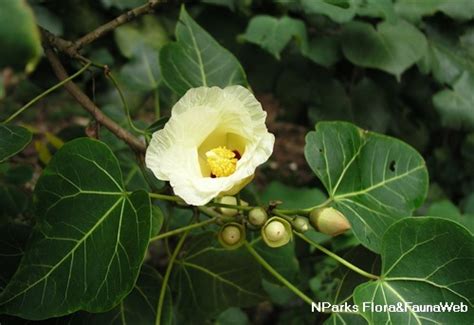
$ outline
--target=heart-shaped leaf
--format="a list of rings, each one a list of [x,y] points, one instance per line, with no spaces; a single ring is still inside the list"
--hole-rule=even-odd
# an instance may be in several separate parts
[[[382,236],[388,227],[399,219],[410,216],[413,210],[420,206],[426,197],[428,184],[428,175],[424,160],[417,151],[400,140],[360,129],[350,123],[342,122],[321,122],[316,125],[316,131],[311,132],[306,136],[305,155],[306,159],[315,174],[323,183],[335,208],[339,210],[349,219],[354,233],[363,245],[376,252],[380,251]]]
[[[203,29],[190,17],[183,5],[175,31],[177,42],[171,43],[163,47],[160,53],[160,67],[165,83],[173,90],[181,96],[190,88],[202,86],[215,86],[224,87],[230,85],[247,85],[245,73],[237,59],[229,51],[222,47]]]
[[[383,237],[382,260],[382,275],[379,280],[368,282],[357,287],[354,293],[354,300],[363,314],[370,324],[470,324],[474,318],[474,282],[472,278],[472,271],[474,267],[474,237],[463,227],[456,223],[441,218],[409,218],[399,221],[389,229]],[[411,303],[406,312],[396,310],[380,312],[372,311],[371,303],[384,306],[399,306],[405,308],[407,303]],[[429,308],[441,304],[446,307],[455,305],[465,309],[456,311],[450,310],[420,311],[419,306]]]
[[[26,129],[22,127],[17,126],[0,124],[0,163],[4,161],[24,149],[30,142],[32,138],[32,134]]]
[[[106,311],[120,302],[132,289],[139,272],[150,237],[151,227],[151,210],[149,196],[145,191],[128,192],[123,188],[122,174],[117,159],[107,146],[99,141],[83,138],[66,143],[55,155],[39,179],[35,189],[37,200],[37,222],[21,263],[17,271],[0,297],[0,311],[9,314],[28,319],[41,319],[63,315],[82,309],[92,312]]]
[[[376,68],[387,72],[393,74],[398,78],[408,68],[422,58],[426,51],[427,43],[425,36],[414,26],[407,22],[399,19],[396,24],[385,22],[379,23],[376,30],[370,24],[362,22],[351,22],[345,25],[342,37],[342,46],[343,52],[347,59],[356,65],[371,68]]]
[[[185,320],[205,319],[216,316],[221,312],[230,307],[249,307],[265,298],[261,283],[261,275],[260,266],[244,247],[229,251],[219,246],[214,235],[209,232],[195,237],[189,244],[189,248],[184,256],[176,262],[173,288],[179,293],[176,300],[180,313]]]
[[[461,126],[465,126],[471,129],[474,129],[474,95],[472,91],[474,84],[474,74],[465,71],[458,80],[453,85],[453,89],[445,89],[440,91],[433,96],[433,104],[440,114],[443,124],[453,127],[458,128]]]
[[[304,51],[307,46],[307,34],[304,22],[301,20],[285,16],[281,18],[277,18],[266,15],[259,15],[251,19],[245,33],[240,37],[247,41],[258,45],[270,53],[278,59],[280,59],[280,53],[292,39],[294,36]]]

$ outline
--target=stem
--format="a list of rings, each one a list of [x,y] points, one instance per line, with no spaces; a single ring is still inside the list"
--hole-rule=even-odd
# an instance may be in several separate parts
[[[73,43],[72,50],[77,51],[84,46],[92,42],[106,34],[112,31],[116,28],[140,16],[151,12],[161,1],[155,0],[151,0],[145,4],[141,6],[134,8],[125,13],[124,13],[105,24],[99,27],[85,35],[78,40]]]
[[[180,197],[172,195],[168,195],[155,193],[148,193],[151,198],[153,198],[167,201],[171,201],[179,203],[184,203],[184,202]]]
[[[3,122],[5,124],[10,122],[20,114],[35,103],[50,93],[64,85],[66,83],[72,80],[80,75],[88,69],[91,64],[92,63],[88,63],[82,68],[74,74],[65,79],[51,87],[39,95],[34,98],[18,110]]]
[[[379,276],[370,273],[363,270],[341,257],[322,246],[309,239],[303,235],[299,233],[294,231],[294,235],[295,234],[302,239],[311,245],[318,249],[324,253],[337,261],[355,272],[365,277],[376,280],[379,279]]]
[[[157,325],[159,325],[161,322],[162,309],[166,292],[168,280],[169,280],[172,268],[177,256],[183,245],[188,232],[185,232],[181,238],[180,239],[168,263],[168,264],[163,280],[158,303],[157,308],[157,313],[155,323]]]
[[[159,119],[161,114],[160,109],[160,102],[159,93],[159,89],[157,88],[154,93],[154,101],[155,119],[157,120]]]
[[[129,126],[133,130],[140,134],[145,134],[146,132],[136,127],[132,120],[130,113],[129,107],[126,100],[124,95],[120,87],[119,86],[117,81],[110,72],[106,75],[112,82],[119,94],[119,96],[122,102]]]
[[[215,222],[217,219],[215,216],[214,218],[208,219],[198,223],[193,224],[183,227],[164,233],[161,234],[151,238],[150,241],[151,242],[155,241],[171,236],[181,233],[185,231],[189,231],[193,229],[201,227]]]
[[[276,278],[307,303],[311,305],[312,303],[314,301],[302,292],[296,287],[287,280],[280,274],[260,256],[254,248],[247,242],[243,243],[247,249],[259,263],[260,264],[269,272]]]
[[[104,114],[102,112],[96,105],[73,81],[70,80],[64,84],[64,87],[77,102],[87,111],[93,116],[98,123],[104,126],[119,138],[126,142],[135,152],[141,153],[145,153],[146,147],[144,143]],[[54,72],[59,80],[63,81],[69,77],[64,67],[56,54],[50,46],[48,42],[44,42],[43,45],[45,54]]]

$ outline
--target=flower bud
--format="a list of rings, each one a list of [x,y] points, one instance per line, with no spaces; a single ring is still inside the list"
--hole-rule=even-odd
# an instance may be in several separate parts
[[[219,198],[215,201],[218,203],[230,205],[237,205],[237,201],[236,197],[232,196],[224,196]],[[218,211],[222,214],[229,217],[232,217],[238,214],[239,210],[237,209],[230,208],[224,207],[218,207]]]
[[[264,241],[268,246],[274,248],[283,246],[287,244],[292,238],[292,228],[289,222],[283,218],[277,217],[272,217],[265,223],[261,230],[261,234]]]
[[[352,227],[349,222],[343,214],[337,210],[331,207],[326,208],[313,209],[310,214],[310,220],[312,224],[316,229],[322,233],[327,234],[332,236],[336,236],[343,233]]]
[[[301,233],[303,233],[309,230],[310,228],[310,224],[307,218],[300,216],[296,216],[294,220],[292,221],[292,225],[295,230]]]
[[[241,224],[235,223],[228,223],[223,225],[218,235],[218,240],[222,246],[228,249],[235,249],[241,246],[245,240],[245,228]]]
[[[264,225],[268,218],[267,212],[263,208],[259,207],[258,207],[251,210],[250,211],[248,215],[248,220],[250,224],[257,227],[262,227],[260,226]]]

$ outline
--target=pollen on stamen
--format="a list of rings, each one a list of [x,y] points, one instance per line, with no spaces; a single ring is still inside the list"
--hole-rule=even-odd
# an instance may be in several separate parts
[[[232,175],[235,172],[238,159],[240,158],[240,153],[237,157],[236,153],[228,149],[224,146],[220,146],[206,152],[207,163],[208,163],[211,172],[210,177],[224,177]]]

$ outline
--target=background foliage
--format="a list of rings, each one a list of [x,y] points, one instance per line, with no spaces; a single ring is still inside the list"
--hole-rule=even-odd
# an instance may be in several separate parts
[[[282,200],[282,209],[305,209],[329,200],[349,218],[354,230],[333,239],[311,230],[305,237],[332,250],[366,271],[384,276],[371,282],[310,247],[300,237],[281,248],[269,249],[255,233],[249,234],[250,245],[282,275],[316,301],[353,302],[372,300],[382,302],[450,300],[474,304],[472,274],[474,217],[474,8],[471,0],[305,0],[283,1],[247,0],[204,0],[189,2],[162,1],[151,14],[141,16],[83,47],[80,54],[102,67],[106,64],[115,82],[101,69],[89,69],[74,80],[108,117],[136,136],[146,137],[163,126],[173,104],[191,87],[236,84],[249,85],[268,113],[267,125],[277,137],[274,154],[241,196],[254,205],[266,205],[271,200]],[[150,201],[146,192],[167,191],[166,185],[152,177],[126,143],[91,118],[66,91],[55,91],[35,104],[12,123],[0,123],[0,305],[0,323],[24,323],[23,319],[44,320],[49,323],[154,323],[161,285],[176,238],[155,242],[146,250],[149,237],[187,225],[193,218],[191,211]],[[161,323],[231,324],[384,323],[389,319],[395,324],[425,323],[433,315],[401,314],[312,314],[309,307],[265,270],[245,248],[230,252],[220,247],[215,237],[216,226],[210,225],[189,233],[165,291]],[[39,26],[66,40],[76,40],[127,10],[145,4],[145,0],[34,0],[6,2],[0,13],[0,43],[4,49],[0,55],[0,120],[4,121],[27,102],[58,82],[41,50]],[[442,323],[468,324],[473,313],[460,315],[444,314],[431,319]],[[71,75],[82,68],[80,59],[70,57],[65,50],[59,57]],[[127,102],[134,124],[127,119],[120,91]],[[438,218],[410,218],[411,214]],[[101,140],[80,139],[86,135]]]

